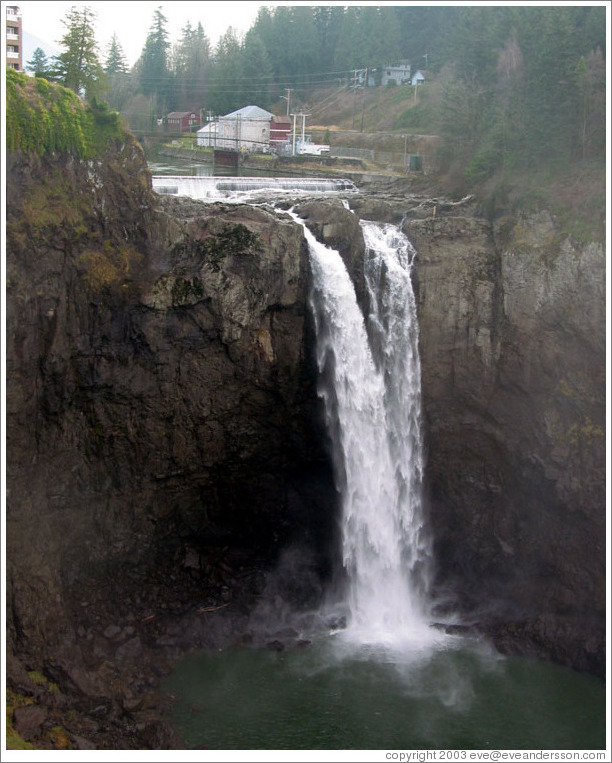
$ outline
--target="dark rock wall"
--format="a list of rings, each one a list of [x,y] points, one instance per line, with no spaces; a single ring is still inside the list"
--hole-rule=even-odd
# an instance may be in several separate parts
[[[439,587],[452,590],[460,607],[488,628],[502,648],[550,657],[602,675],[604,666],[605,636],[605,261],[601,244],[576,244],[560,234],[549,214],[542,213],[492,226],[471,216],[434,217],[406,222],[405,228],[420,253],[416,270],[427,445],[427,468]]]
[[[326,576],[335,538],[335,494],[319,416],[310,321],[306,305],[309,261],[300,225],[259,208],[161,201],[152,194],[143,157],[134,145],[112,158],[105,166],[13,156],[8,176],[20,189],[9,197],[7,244],[7,585],[11,639],[42,657],[77,627],[71,613],[84,586],[97,579],[110,597],[114,588],[136,601],[137,593],[124,590],[125,577],[137,569],[182,569],[207,556],[229,556],[228,548],[243,550],[250,562],[272,565],[281,548],[293,544],[310,549],[319,575]],[[115,164],[126,169],[117,178],[108,173]]]

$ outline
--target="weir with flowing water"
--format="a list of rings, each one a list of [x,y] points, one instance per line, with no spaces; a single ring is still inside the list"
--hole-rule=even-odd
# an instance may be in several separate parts
[[[186,196],[196,199],[205,200],[225,199],[259,191],[278,193],[288,192],[309,193],[356,193],[357,189],[353,182],[347,179],[329,178],[233,177],[193,176],[179,175],[153,175],[152,180],[152,187],[155,192],[161,195]]]

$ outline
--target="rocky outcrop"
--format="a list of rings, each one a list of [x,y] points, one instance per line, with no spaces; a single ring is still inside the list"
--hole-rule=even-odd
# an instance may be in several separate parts
[[[429,484],[440,592],[452,591],[457,605],[487,629],[504,650],[533,653],[603,675],[605,646],[605,262],[602,244],[578,244],[560,233],[551,216],[544,212],[492,224],[472,216],[450,215],[407,220],[404,227],[419,252],[417,276]]]
[[[151,704],[136,701],[182,649],[230,642],[245,626],[245,613],[282,549],[294,547],[310,562],[312,584],[300,587],[301,604],[312,603],[328,570],[335,537],[335,491],[319,417],[310,318],[305,304],[308,282],[307,252],[301,226],[288,217],[258,208],[160,200],[152,192],[144,158],[135,143],[129,143],[101,163],[12,154],[8,174],[12,188],[7,213],[7,579],[9,649],[29,668],[41,671],[81,708],[87,696],[104,708],[93,735],[105,747],[159,744],[163,728],[150,724]],[[19,723],[37,744],[48,745],[50,724],[20,715]],[[68,745],[87,737],[85,718],[71,727]],[[53,707],[53,691],[45,692],[45,702]],[[31,682],[23,681],[20,687],[32,695]]]

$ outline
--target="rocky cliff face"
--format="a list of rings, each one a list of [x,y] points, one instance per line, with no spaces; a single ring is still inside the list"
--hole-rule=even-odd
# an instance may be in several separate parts
[[[310,321],[306,303],[308,280],[307,251],[300,224],[261,208],[164,201],[152,194],[144,156],[132,142],[102,163],[11,156],[7,244],[7,583],[9,649],[75,694],[110,698],[108,717],[122,713],[127,695],[132,727],[143,726],[142,709],[129,698],[156,679],[142,665],[161,664],[180,648],[236,637],[247,598],[261,591],[263,573],[278,560],[281,549],[291,548],[304,562],[299,580],[287,567],[282,594],[303,605],[316,597],[328,569],[335,537],[335,492],[319,418]],[[220,631],[197,612],[217,611],[229,606],[228,626]],[[11,674],[21,688],[36,691],[14,664]],[[178,629],[176,618],[193,616]]]
[[[449,607],[491,635],[502,651],[532,654],[603,675],[605,660],[605,583],[606,535],[605,502],[605,257],[602,243],[575,243],[546,212],[489,221],[479,214],[474,197],[455,202],[439,197],[415,196],[392,183],[372,194],[363,194],[350,203],[360,217],[399,224],[419,251],[414,271],[419,319],[427,466],[426,475],[431,524],[435,540],[436,589],[441,617]],[[353,277],[359,285],[362,273],[354,266]]]
[[[7,583],[9,647],[21,660],[11,662],[10,681],[25,692],[40,692],[22,666],[40,668],[74,697],[102,697],[105,717],[91,733],[107,744],[171,745],[149,718],[141,694],[158,679],[144,666],[162,666],[184,649],[225,642],[245,627],[249,604],[263,589],[263,572],[279,560],[285,565],[280,594],[301,605],[314,602],[332,565],[336,546],[336,495],[319,412],[308,305],[308,259],[301,227],[283,214],[261,207],[214,205],[154,197],[141,150],[129,140],[103,162],[9,156],[7,226]],[[605,476],[604,466],[605,340],[604,256],[601,244],[577,245],[559,235],[547,214],[490,225],[471,206],[397,194],[363,194],[352,203],[360,216],[401,223],[420,253],[416,267],[431,520],[436,541],[437,591],[507,651],[530,652],[601,674],[604,654]],[[357,217],[339,202],[305,202],[297,209],[317,236],[341,250],[363,301],[362,239]],[[117,734],[118,726],[139,734],[137,743]],[[70,733],[82,739],[91,716]],[[301,562],[295,574],[290,553]]]
[[[605,264],[602,244],[576,244],[560,234],[549,214],[539,213],[493,225],[470,216],[433,217],[405,222],[405,228],[419,252],[417,271],[424,402],[428,448],[428,475],[440,586],[459,596],[460,606],[488,628],[502,648],[523,650],[603,674],[605,645]]]

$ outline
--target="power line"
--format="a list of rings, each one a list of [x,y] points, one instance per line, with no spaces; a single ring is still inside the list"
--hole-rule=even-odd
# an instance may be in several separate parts
[[[363,69],[348,69],[350,70],[312,72],[295,74],[291,76],[274,74],[249,76],[239,76],[231,78],[237,84],[243,83],[248,84],[253,82],[265,84],[273,84],[290,83],[294,85],[302,83],[304,85],[310,84],[314,78],[336,79],[340,77],[346,79],[350,77],[355,71],[363,71]],[[153,77],[148,75],[141,74],[132,70],[126,74],[120,75],[126,78],[149,82],[163,82],[172,78],[183,79],[181,73],[175,73],[169,70],[166,75]],[[209,71],[215,72],[214,65],[210,67]]]

